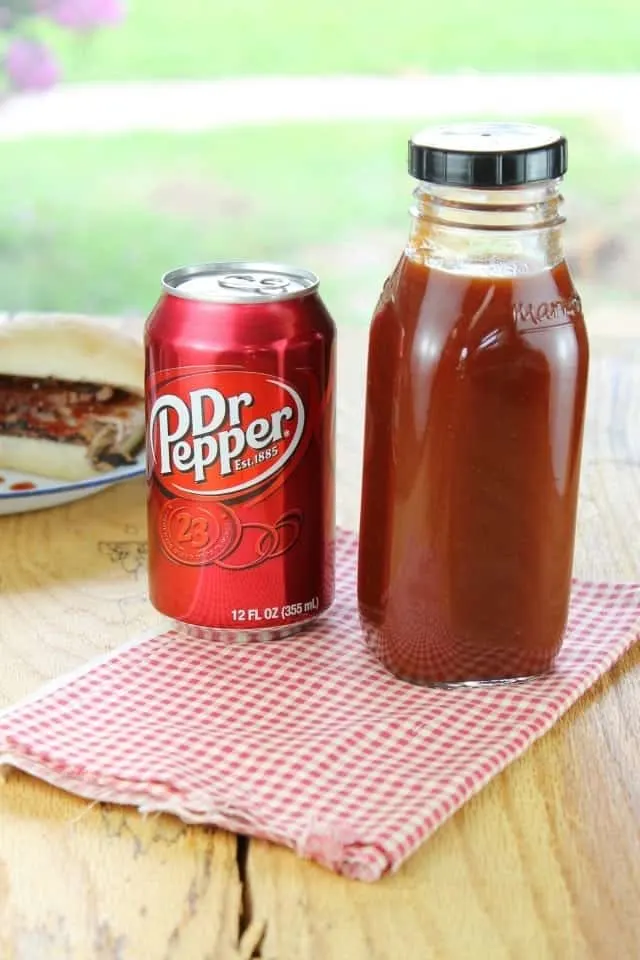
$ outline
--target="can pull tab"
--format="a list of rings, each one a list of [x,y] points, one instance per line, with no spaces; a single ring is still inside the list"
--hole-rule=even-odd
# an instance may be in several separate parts
[[[274,276],[257,277],[251,274],[229,274],[219,279],[219,286],[225,288],[259,295],[268,296],[275,292],[279,292],[285,289],[289,286],[290,282],[287,278]]]

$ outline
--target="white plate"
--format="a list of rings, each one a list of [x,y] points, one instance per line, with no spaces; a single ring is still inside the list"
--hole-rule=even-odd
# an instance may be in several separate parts
[[[61,480],[6,470],[0,467],[0,474],[3,478],[0,484],[0,516],[44,509],[64,504],[90,496],[110,486],[138,476],[145,475],[145,452],[141,452],[135,463],[117,468],[104,474],[81,481],[66,482]],[[34,484],[27,490],[11,490],[12,486],[22,483]]]

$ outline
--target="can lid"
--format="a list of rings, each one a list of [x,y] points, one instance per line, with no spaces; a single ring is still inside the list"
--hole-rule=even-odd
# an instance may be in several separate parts
[[[201,264],[181,267],[168,272],[162,279],[163,288],[172,295],[191,300],[229,303],[253,303],[274,302],[299,298],[315,291],[319,283],[318,278],[311,272],[287,265],[265,262],[227,261]]]
[[[567,142],[565,137],[555,129],[532,124],[497,122],[493,123],[466,123],[442,125],[426,129],[413,136],[409,142],[409,174],[416,179],[437,184],[477,188],[511,187],[560,178],[567,171]]]

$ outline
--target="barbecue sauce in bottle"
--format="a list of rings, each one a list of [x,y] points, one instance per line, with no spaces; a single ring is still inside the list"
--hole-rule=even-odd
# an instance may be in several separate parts
[[[409,171],[417,181],[408,245],[382,291],[370,330],[358,581],[359,611],[370,647],[385,667],[401,678],[424,684],[451,684],[528,678],[550,670],[560,647],[568,616],[588,363],[588,346],[582,308],[563,254],[560,183],[567,166],[567,141],[554,130],[524,124],[464,124],[429,129],[409,141]]]

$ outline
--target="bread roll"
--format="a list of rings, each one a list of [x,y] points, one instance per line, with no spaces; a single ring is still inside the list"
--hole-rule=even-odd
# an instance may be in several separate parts
[[[0,317],[0,374],[33,378],[52,378],[75,382],[89,382],[110,385],[140,395],[144,393],[144,354],[140,337],[135,332],[133,321],[129,332],[122,321],[89,317],[80,315],[23,313]]]
[[[113,470],[116,466],[133,462],[144,442],[144,356],[139,327],[132,324],[128,330],[124,321],[72,315],[24,313],[12,316],[0,316],[0,467],[70,481],[80,481]]]

